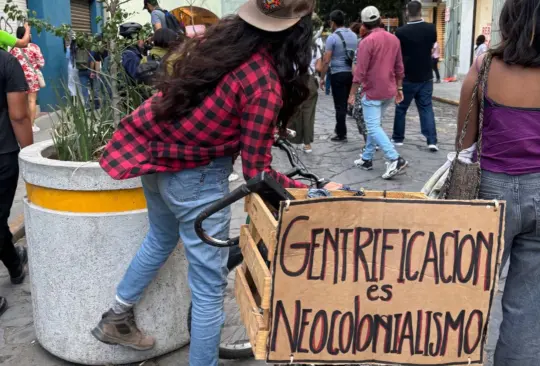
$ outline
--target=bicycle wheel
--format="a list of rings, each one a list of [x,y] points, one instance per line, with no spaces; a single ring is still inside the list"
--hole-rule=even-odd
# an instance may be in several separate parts
[[[247,332],[240,317],[240,310],[236,302],[234,289],[235,273],[236,267],[242,263],[243,257],[240,249],[237,245],[236,247],[230,247],[228,266],[230,273],[228,279],[228,284],[225,293],[224,302],[225,322],[222,331],[219,349],[219,355],[221,359],[245,359],[253,357],[252,349]],[[191,303],[188,315],[188,328],[191,333]]]

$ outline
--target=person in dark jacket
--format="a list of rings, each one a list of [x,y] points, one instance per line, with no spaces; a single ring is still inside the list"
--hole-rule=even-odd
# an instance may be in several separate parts
[[[145,41],[139,40],[137,44],[127,47],[122,54],[122,64],[123,68],[132,81],[136,80],[137,69],[143,58],[144,42]],[[127,39],[135,39],[139,34],[142,29],[141,25],[137,23],[125,23],[120,26],[120,35]]]

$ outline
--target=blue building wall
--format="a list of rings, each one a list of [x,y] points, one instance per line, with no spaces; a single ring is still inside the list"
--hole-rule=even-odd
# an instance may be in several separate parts
[[[48,85],[39,92],[38,99],[41,111],[52,111],[58,103],[58,97],[63,95],[63,89],[62,84],[67,85],[67,61],[65,57],[64,39],[43,31],[39,36],[36,31],[32,30],[33,42],[38,45],[41,49],[46,62],[43,73]],[[71,15],[70,0],[27,0],[28,9],[36,11],[38,17],[46,20],[56,27],[62,24],[71,24]],[[103,12],[102,4],[94,0],[91,5],[92,25],[92,32],[97,33],[101,31],[101,25],[96,24],[94,20],[97,16],[101,16]]]
[[[91,13],[92,25],[91,23],[92,29],[92,34],[96,34],[101,32],[102,24],[103,22],[98,23],[94,20],[99,16],[103,17],[104,10],[103,9],[103,4],[99,2],[94,0],[91,4]]]
[[[48,85],[40,91],[38,97],[40,107],[42,111],[50,111],[57,103],[57,94],[61,89],[62,82],[67,83],[67,60],[65,59],[64,44],[63,39],[46,32],[42,32],[39,36],[36,31],[32,29],[32,34],[33,42],[37,44],[41,49],[46,62],[43,73]],[[52,25],[57,26],[71,23],[70,0],[28,0],[27,5],[30,10],[36,11],[38,18],[42,18],[48,20]]]

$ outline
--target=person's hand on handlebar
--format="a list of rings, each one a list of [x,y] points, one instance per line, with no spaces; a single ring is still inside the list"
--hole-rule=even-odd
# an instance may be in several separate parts
[[[330,182],[324,186],[324,188],[330,191],[333,191],[341,189],[343,186],[344,185],[334,182]]]

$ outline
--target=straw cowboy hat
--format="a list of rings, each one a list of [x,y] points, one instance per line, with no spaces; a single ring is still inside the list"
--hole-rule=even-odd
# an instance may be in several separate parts
[[[301,20],[301,18],[312,13],[315,6],[315,0],[250,0],[239,9],[238,15],[246,22],[259,29],[270,32],[280,32],[292,27]]]

